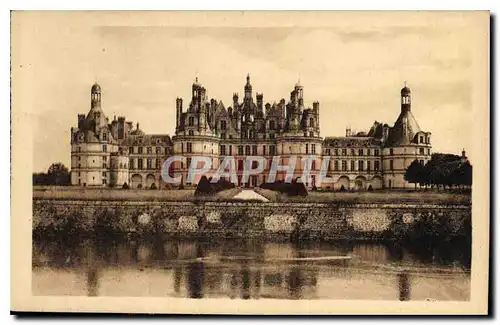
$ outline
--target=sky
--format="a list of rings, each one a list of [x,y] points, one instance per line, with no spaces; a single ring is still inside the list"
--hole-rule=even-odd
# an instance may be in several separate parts
[[[313,20],[304,18],[305,23],[295,22],[254,24],[222,23],[207,19],[198,25],[177,19],[159,24],[157,18],[134,25],[121,17],[120,23],[113,24],[80,16],[53,14],[22,15],[14,20],[13,46],[21,53],[14,60],[19,73],[16,77],[23,81],[21,91],[30,99],[25,101],[33,133],[33,171],[44,171],[54,162],[61,162],[68,166],[70,161],[70,128],[77,125],[77,114],[89,112],[90,106],[90,88],[95,81],[102,87],[102,108],[111,121],[114,116],[126,116],[127,121],[140,122],[140,128],[147,133],[175,135],[175,99],[182,96],[185,108],[189,105],[191,86],[196,76],[207,91],[208,97],[223,101],[226,107],[232,106],[232,93],[238,92],[242,98],[246,75],[250,74],[253,91],[264,94],[264,102],[277,102],[282,98],[289,99],[290,92],[299,79],[304,88],[305,105],[310,107],[315,100],[320,102],[320,136],[344,136],[346,125],[357,131],[367,131],[375,120],[394,125],[400,111],[400,91],[405,81],[412,91],[412,111],[421,128],[432,133],[433,152],[457,153],[472,146],[469,126],[472,119],[472,79],[474,35],[468,20],[459,15],[428,20],[412,19],[399,15],[378,19],[367,17],[337,15],[326,23],[323,15],[316,25]]]

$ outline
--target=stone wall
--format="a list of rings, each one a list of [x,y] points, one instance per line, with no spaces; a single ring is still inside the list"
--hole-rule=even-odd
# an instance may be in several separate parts
[[[446,206],[442,205],[380,204],[355,204],[351,205],[310,203],[263,203],[231,202],[144,202],[40,200],[33,200],[33,228],[35,232],[64,231],[74,234],[93,232],[100,229],[116,233],[159,234],[177,237],[246,237],[281,238],[362,239],[401,238],[407,236],[425,236],[431,234],[438,236],[470,236],[471,207],[464,205]]]

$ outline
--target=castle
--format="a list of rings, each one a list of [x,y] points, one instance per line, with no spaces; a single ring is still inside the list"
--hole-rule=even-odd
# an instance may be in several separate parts
[[[206,90],[196,79],[192,86],[192,98],[184,111],[182,98],[176,98],[176,123],[175,136],[171,137],[166,134],[146,134],[123,117],[114,118],[110,123],[101,106],[101,87],[95,83],[91,89],[91,108],[87,115],[78,114],[78,128],[71,128],[71,181],[73,185],[88,186],[122,186],[126,183],[133,188],[157,189],[196,185],[197,180],[189,184],[187,176],[192,157],[197,156],[210,157],[213,168],[206,175],[214,174],[224,156],[233,156],[236,162],[238,186],[255,187],[265,183],[273,156],[279,156],[281,165],[287,165],[294,156],[298,162],[293,172],[293,178],[301,177],[307,167],[310,177],[304,181],[309,188],[318,187],[333,189],[360,190],[386,188],[401,188],[413,186],[404,181],[405,170],[415,158],[424,163],[431,159],[431,133],[421,130],[411,111],[411,91],[406,85],[401,90],[401,108],[398,118],[392,127],[376,121],[367,133],[361,132],[354,134],[347,127],[345,136],[321,138],[319,129],[320,105],[316,100],[308,109],[304,103],[304,89],[300,82],[295,85],[287,102],[284,98],[277,103],[264,105],[263,94],[257,92],[254,99],[250,76],[247,74],[243,100],[234,92],[232,106],[226,108],[222,102],[208,98]],[[245,180],[243,174],[245,159],[249,156],[263,156],[266,161],[264,171]],[[175,161],[167,172],[181,180],[176,184],[167,184],[161,177],[163,161],[174,155],[182,155],[186,161]],[[333,182],[323,183],[320,171],[323,163],[327,165],[327,175]],[[300,158],[314,157],[310,167]],[[286,172],[282,171],[277,174],[277,180],[283,180]]]

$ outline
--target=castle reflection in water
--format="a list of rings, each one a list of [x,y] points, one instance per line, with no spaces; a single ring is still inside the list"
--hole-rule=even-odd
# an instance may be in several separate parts
[[[120,243],[97,244],[88,242],[77,245],[36,243],[33,248],[33,295],[119,296],[131,296],[252,299],[266,298],[285,299],[351,299],[418,300],[430,299],[443,300],[468,300],[470,288],[470,257],[462,255],[455,256],[452,250],[413,251],[409,248],[370,244],[305,244],[275,243],[251,241],[228,241],[217,243],[190,241],[174,241],[150,243],[129,241]],[[350,259],[338,260],[324,260],[320,258],[349,255]]]

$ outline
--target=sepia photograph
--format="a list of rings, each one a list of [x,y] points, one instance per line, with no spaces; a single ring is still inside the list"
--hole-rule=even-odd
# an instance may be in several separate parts
[[[436,12],[235,11],[149,12],[12,11],[11,16],[12,167],[11,278],[13,311],[183,314],[479,314],[488,313],[490,133],[489,88],[490,16],[488,11]]]

